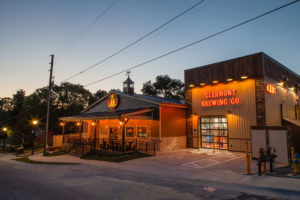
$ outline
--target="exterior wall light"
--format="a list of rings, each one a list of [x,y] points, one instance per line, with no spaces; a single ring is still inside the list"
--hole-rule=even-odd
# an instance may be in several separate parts
[[[233,78],[228,78],[226,79],[228,83],[229,82],[233,80]]]
[[[283,87],[284,86],[284,82],[283,81],[277,84],[280,85],[278,86]]]
[[[191,83],[192,84],[189,84],[190,89],[191,88],[196,86],[195,85]]]
[[[77,122],[76,125],[79,126],[81,125],[80,122]]]
[[[289,89],[290,91],[294,91],[295,89],[295,87],[290,87]]]
[[[217,80],[212,81],[213,84],[216,84],[220,82]]]
[[[92,122],[91,125],[94,126],[97,124],[94,122]]]
[[[241,75],[241,79],[247,79],[249,77],[247,75],[243,75],[242,77]]]
[[[4,126],[2,129],[3,132],[6,132],[7,130],[6,126],[5,128]]]
[[[206,84],[207,83],[204,82],[200,83],[200,86],[205,86]]]
[[[37,120],[33,120],[32,123],[33,125],[37,125],[38,123],[38,121]]]

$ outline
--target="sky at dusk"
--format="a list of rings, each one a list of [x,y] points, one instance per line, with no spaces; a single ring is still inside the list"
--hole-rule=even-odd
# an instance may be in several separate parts
[[[48,0],[0,0],[0,97],[10,97],[19,89],[24,89],[28,95],[38,88],[47,86],[49,80],[50,54],[54,54],[54,79],[56,84],[107,57],[156,28],[199,1],[193,0]],[[168,74],[172,78],[184,79],[184,70],[262,51],[300,75],[300,4],[299,2],[269,15],[183,50],[133,70],[131,74],[132,79],[135,83],[135,91],[139,94],[143,84],[149,80],[154,81],[156,76]],[[288,0],[206,0],[194,9],[144,40],[100,65],[68,81],[84,85],[111,75],[136,65],[210,35],[292,1]],[[115,88],[122,89],[122,83],[127,76],[123,73],[116,76],[86,87],[93,93],[98,89],[109,90]],[[86,32],[81,32],[113,2],[115,2],[111,8]]]

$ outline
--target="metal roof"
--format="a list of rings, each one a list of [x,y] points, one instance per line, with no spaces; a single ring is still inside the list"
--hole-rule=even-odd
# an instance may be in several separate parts
[[[123,83],[133,84],[134,82],[128,77]]]
[[[134,115],[143,114],[149,112],[151,112],[155,109],[151,106],[149,107],[144,107],[128,109],[119,110],[115,110],[103,112],[86,113],[75,115],[68,116],[64,117],[61,117],[60,120],[65,120],[63,121],[72,120],[91,119],[106,119],[119,118],[123,116],[121,115],[125,115],[127,116],[129,114]]]
[[[127,94],[138,98],[144,99],[149,101],[153,101],[159,103],[167,103],[180,104],[184,104],[184,101],[175,99],[168,99],[160,97],[152,96],[148,95],[134,94]]]

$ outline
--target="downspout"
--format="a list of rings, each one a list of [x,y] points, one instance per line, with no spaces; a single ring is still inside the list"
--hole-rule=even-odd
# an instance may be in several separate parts
[[[161,115],[162,117],[161,110],[161,105],[159,105],[159,140],[161,143],[161,128],[162,130],[161,125]]]

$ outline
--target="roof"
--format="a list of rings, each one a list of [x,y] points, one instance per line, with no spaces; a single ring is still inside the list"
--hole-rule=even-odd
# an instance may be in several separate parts
[[[61,117],[60,120],[69,121],[67,120],[72,120],[91,119],[105,119],[110,118],[108,119],[114,118],[127,117],[134,116],[151,112],[155,109],[154,108],[150,106],[151,107],[144,107],[128,109],[119,110],[115,110],[103,112],[86,113],[75,115],[65,117]]]
[[[295,125],[300,127],[300,121],[299,120],[295,120],[287,118],[283,118],[283,120],[284,120]]]
[[[170,106],[174,106],[174,107],[178,106],[183,107],[185,106],[186,107],[184,100],[168,99],[160,97],[150,96],[149,95],[133,94],[121,92],[116,91],[112,91],[95,102],[87,108],[82,111],[82,113],[83,113],[89,110],[104,100],[112,93],[122,96],[126,96],[139,99],[145,101],[153,103],[159,105],[163,104],[167,104]]]
[[[128,77],[123,83],[133,84],[134,82]]]
[[[182,100],[172,99],[168,99],[160,97],[152,96],[148,95],[134,94],[127,94],[138,98],[139,98],[147,100],[152,101],[159,103],[167,103],[180,104],[184,104],[184,101]]]

